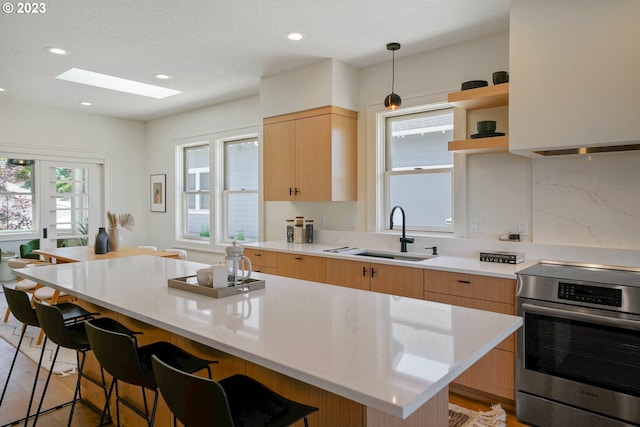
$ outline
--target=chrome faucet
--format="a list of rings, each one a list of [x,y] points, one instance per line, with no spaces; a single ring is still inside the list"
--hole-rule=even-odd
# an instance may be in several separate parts
[[[394,213],[396,209],[400,209],[402,216],[402,237],[400,238],[401,246],[401,252],[407,252],[407,243],[414,243],[414,237],[406,237],[406,224],[405,213],[402,207],[397,205],[392,208],[390,216],[390,229],[392,230],[394,225],[393,220]]]

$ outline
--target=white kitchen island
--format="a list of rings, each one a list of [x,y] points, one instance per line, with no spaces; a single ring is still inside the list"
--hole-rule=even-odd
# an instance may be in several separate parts
[[[167,287],[168,279],[195,274],[204,264],[150,256],[133,257],[17,269],[18,275],[64,291],[85,301],[273,371],[362,405],[365,413],[362,417],[366,426],[413,425],[446,426],[446,403],[449,383],[500,342],[521,326],[522,318],[425,301],[263,274],[252,276],[266,281],[266,289],[219,299]],[[424,412],[439,412],[427,425]]]

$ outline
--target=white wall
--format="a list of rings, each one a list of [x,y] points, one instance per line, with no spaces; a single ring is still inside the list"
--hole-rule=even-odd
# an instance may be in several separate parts
[[[125,232],[124,243],[128,245],[142,244],[147,238],[145,221],[149,208],[147,193],[148,189],[148,176],[146,172],[146,145],[144,123],[89,114],[26,105],[0,99],[0,115],[2,122],[0,129],[0,145],[17,146],[44,152],[48,150],[63,150],[73,152],[79,156],[84,156],[88,153],[106,154],[110,159],[110,169],[106,169],[106,179],[109,183],[110,192],[105,209],[119,213],[126,212],[132,213],[137,223],[133,231]],[[90,239],[98,230],[90,230]],[[106,216],[99,221],[106,225]]]

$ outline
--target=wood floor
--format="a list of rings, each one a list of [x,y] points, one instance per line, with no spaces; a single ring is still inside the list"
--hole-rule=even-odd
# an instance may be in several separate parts
[[[16,363],[4,400],[0,409],[0,427],[25,416],[34,376],[37,365],[22,354],[19,354]],[[64,378],[53,374],[43,408],[49,408],[62,404],[71,400],[75,385],[76,375],[70,375]],[[72,426],[84,427],[97,425],[101,416],[83,404],[78,404],[75,410]],[[59,427],[66,426],[71,406],[66,406],[39,417],[38,425],[49,427]],[[0,387],[4,386],[14,353],[14,348],[4,340],[0,338]],[[489,410],[490,405],[458,395],[453,394],[449,397],[451,402],[470,409],[482,411]],[[47,371],[41,368],[36,396],[40,396],[46,379]],[[518,423],[513,413],[508,411],[507,422],[507,427],[527,427],[523,424]],[[31,412],[36,412],[34,407]],[[38,398],[35,403],[37,406]]]

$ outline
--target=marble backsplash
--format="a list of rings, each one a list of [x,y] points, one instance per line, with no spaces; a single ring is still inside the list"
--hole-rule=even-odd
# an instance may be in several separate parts
[[[533,161],[532,204],[532,235],[533,243],[640,250],[640,152],[622,152],[538,159]]]

